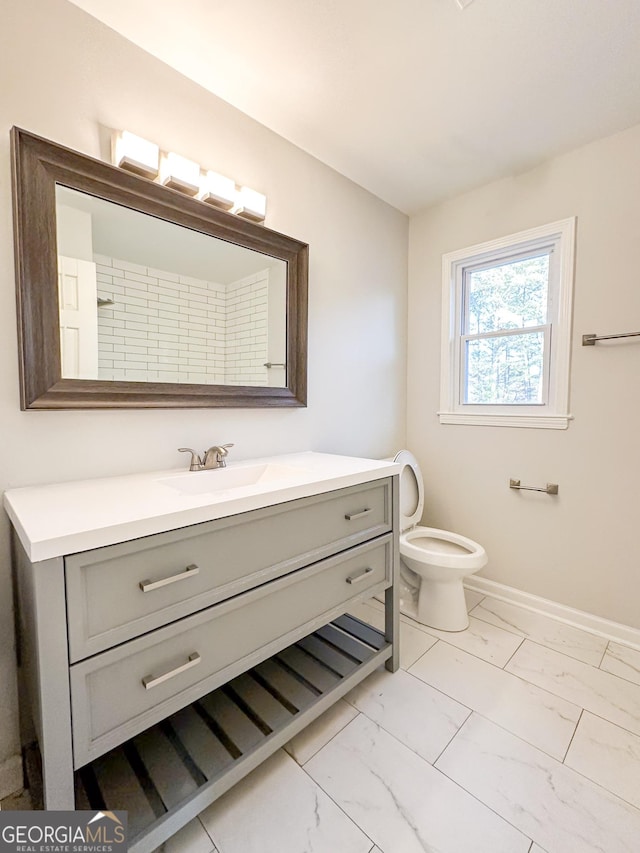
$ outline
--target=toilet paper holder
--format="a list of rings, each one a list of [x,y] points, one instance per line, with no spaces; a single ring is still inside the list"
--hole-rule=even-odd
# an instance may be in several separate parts
[[[552,483],[547,483],[545,487],[536,487],[522,486],[520,480],[511,478],[509,482],[509,488],[517,490],[528,490],[545,493],[551,495],[558,495],[559,489],[558,484]]]

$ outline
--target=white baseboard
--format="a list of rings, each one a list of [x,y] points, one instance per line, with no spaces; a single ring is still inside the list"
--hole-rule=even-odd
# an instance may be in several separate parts
[[[640,629],[635,628],[584,612],[485,578],[474,576],[464,583],[465,588],[487,596],[520,606],[532,611],[537,612],[561,622],[590,632],[602,637],[640,650]]]
[[[0,764],[0,800],[20,790],[23,788],[23,765],[21,755],[17,755],[11,757]]]

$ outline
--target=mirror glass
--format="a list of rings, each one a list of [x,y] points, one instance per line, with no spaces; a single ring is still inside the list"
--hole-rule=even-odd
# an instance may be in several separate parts
[[[59,312],[62,378],[69,379],[275,387],[287,387],[287,262],[56,183],[56,204]]]

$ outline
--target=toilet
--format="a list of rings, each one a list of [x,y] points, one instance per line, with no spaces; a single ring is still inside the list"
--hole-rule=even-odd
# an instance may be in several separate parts
[[[463,579],[484,567],[488,560],[485,550],[478,543],[455,533],[419,525],[424,507],[424,483],[417,460],[409,451],[401,450],[393,460],[401,465],[400,484],[400,555],[401,559],[400,608],[403,613],[432,628],[453,632],[465,630],[469,624],[463,587]]]

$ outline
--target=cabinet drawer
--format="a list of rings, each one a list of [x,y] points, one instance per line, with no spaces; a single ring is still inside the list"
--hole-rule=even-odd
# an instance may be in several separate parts
[[[69,621],[70,660],[74,662],[118,644],[337,552],[392,531],[391,480],[385,479],[136,540],[74,555],[65,559]]]
[[[75,767],[80,766],[227,681],[256,663],[268,657],[343,612],[346,602],[383,589],[390,584],[393,558],[393,538],[389,535],[373,543],[365,544],[257,588],[71,667],[71,692]]]

